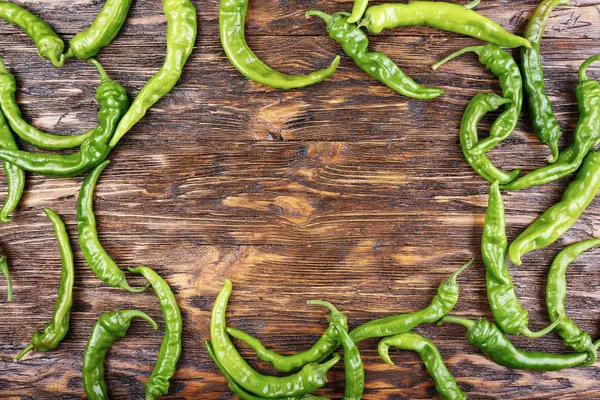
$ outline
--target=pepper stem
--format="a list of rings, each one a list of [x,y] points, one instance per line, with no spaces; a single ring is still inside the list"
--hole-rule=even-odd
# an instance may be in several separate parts
[[[15,357],[15,361],[19,361],[22,357],[34,348],[33,344],[31,344],[24,349]]]
[[[319,363],[318,369],[324,373],[327,373],[340,359],[340,355],[336,353],[330,360],[324,363],[320,364]]]
[[[475,321],[465,318],[455,316],[447,315],[440,320],[440,324],[447,322],[458,324],[463,326],[469,330],[473,328],[475,324]]]
[[[9,302],[13,300],[12,291],[12,281],[11,279],[7,261],[6,262],[6,257],[2,255],[0,255],[0,271],[4,276],[6,280],[7,284],[7,301],[10,301]]]
[[[134,288],[129,285],[127,281],[123,281],[119,286],[121,288],[126,290],[131,293],[139,293],[143,292],[148,289],[151,285],[150,283],[149,283],[142,287],[138,287]]]
[[[593,63],[600,60],[600,54],[591,57],[586,60],[581,66],[579,70],[579,81],[584,81],[589,79],[589,78],[586,73],[589,66]]]
[[[152,327],[152,328],[156,330],[158,329],[158,325],[156,323],[150,316],[143,312],[138,310],[124,310],[123,309],[122,314],[126,319],[130,320],[137,317],[142,319],[149,323]]]
[[[527,327],[526,326],[520,334],[523,336],[530,338],[539,338],[551,332],[562,322],[564,315],[563,313],[559,318],[545,328],[539,331],[535,332],[532,331]]]
[[[87,62],[95,66],[99,73],[101,78],[101,84],[108,83],[112,82],[112,81],[102,66],[96,59],[92,58],[90,58]]]
[[[64,60],[69,59],[75,56],[74,52],[72,48],[69,48],[65,54],[64,55]]]
[[[431,66],[432,70],[437,70],[440,66],[457,57],[466,53],[470,52],[474,52],[479,55],[481,51],[481,49],[485,46],[469,46],[455,52],[451,54],[437,63]]]
[[[454,281],[458,276],[460,274],[466,269],[471,266],[474,261],[474,259],[472,259],[465,264],[459,269],[453,273],[452,273],[448,279]]]
[[[464,6],[465,11],[466,10],[470,10],[478,6],[481,1],[482,0],[473,0],[472,2]]]
[[[330,22],[332,19],[332,17],[328,14],[324,12],[317,10],[310,10],[305,13],[305,17],[316,16],[317,16],[321,18],[326,22]]]

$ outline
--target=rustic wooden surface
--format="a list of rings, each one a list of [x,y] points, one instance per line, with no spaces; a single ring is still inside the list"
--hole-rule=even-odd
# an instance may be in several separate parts
[[[372,48],[385,51],[419,82],[446,89],[444,97],[428,102],[403,98],[363,74],[346,56],[333,78],[313,87],[285,92],[255,84],[242,77],[227,61],[218,42],[217,0],[196,1],[199,14],[199,40],[178,87],[121,141],[99,183],[95,205],[102,244],[122,267],[144,264],[159,270],[176,292],[184,319],[184,351],[170,391],[170,398],[231,399],[224,382],[204,350],[203,341],[209,338],[209,312],[225,276],[235,282],[228,323],[253,333],[282,353],[308,348],[326,327],[326,311],[306,306],[306,299],[330,300],[348,315],[351,326],[392,313],[413,311],[428,304],[438,285],[449,273],[474,256],[477,263],[460,277],[461,299],[454,313],[469,317],[490,316],[484,289],[484,273],[478,250],[489,186],[468,167],[457,144],[460,117],[468,99],[479,91],[498,90],[497,81],[471,56],[464,56],[435,73],[428,66],[453,51],[478,41],[421,27],[399,30],[371,38]],[[82,178],[56,179],[28,176],[26,193],[12,223],[1,225],[0,241],[10,258],[16,301],[0,301],[0,398],[80,398],[83,394],[81,372],[83,350],[93,322],[103,311],[134,306],[163,321],[153,293],[131,294],[102,285],[93,275],[76,247],[76,198]],[[0,24],[0,53],[19,82],[19,101],[26,117],[37,126],[57,132],[77,133],[95,125],[97,73],[83,62],[70,61],[59,71],[40,59],[28,38],[12,25]],[[466,342],[464,329],[457,326],[426,326],[416,329],[436,342],[462,389],[473,399],[600,398],[600,367],[549,373],[516,372],[493,364]],[[350,9],[351,1],[251,0],[247,26],[248,44],[269,64],[286,72],[302,73],[326,65],[341,50],[326,34],[321,20],[304,20],[304,10],[315,8],[331,12]],[[569,141],[578,116],[574,93],[577,65],[600,49],[600,0],[579,0],[553,14],[543,44],[547,88]],[[165,23],[159,0],[136,0],[124,31],[99,57],[111,76],[125,85],[132,97],[163,62]],[[56,351],[30,354],[18,364],[11,358],[29,342],[31,333],[49,320],[60,273],[60,261],[52,228],[42,211],[44,206],[57,210],[67,224],[76,253],[77,271],[70,333]],[[416,354],[394,352],[395,367],[386,366],[377,356],[374,339],[360,344],[366,367],[365,399],[436,398],[434,385]],[[140,398],[160,345],[161,334],[136,321],[127,336],[110,349],[106,377],[113,398]],[[546,274],[553,256],[568,243],[599,235],[600,201],[595,201],[571,230],[553,246],[526,257],[523,267],[511,269],[518,294],[531,313],[531,328],[547,325],[544,299]],[[598,249],[589,251],[569,269],[568,314],[595,337],[599,335]],[[66,40],[88,25],[105,2],[91,0],[31,0],[22,3],[46,19]],[[559,197],[570,178],[547,186],[505,195],[510,240]],[[524,113],[516,133],[491,154],[500,167],[532,169],[543,164],[548,151],[533,136],[528,114]],[[483,1],[478,10],[519,34],[538,0]],[[516,337],[513,342],[526,349],[565,351],[560,340],[553,335],[536,341]],[[340,399],[343,392],[343,366],[336,366],[322,395]],[[0,279],[0,299],[6,284]],[[7,188],[2,177],[0,196]],[[267,365],[252,363],[270,373]]]

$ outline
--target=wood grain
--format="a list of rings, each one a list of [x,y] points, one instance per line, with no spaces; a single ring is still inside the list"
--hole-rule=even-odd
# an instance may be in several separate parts
[[[464,162],[458,144],[458,129],[465,104],[476,92],[499,89],[496,80],[468,55],[433,73],[428,66],[453,51],[478,41],[426,28],[406,28],[371,37],[372,48],[386,52],[420,83],[445,88],[446,95],[429,103],[401,97],[365,75],[345,56],[336,74],[321,85],[285,92],[254,84],[237,73],[224,56],[218,40],[218,0],[197,1],[200,37],[179,85],[121,141],[99,183],[95,203],[101,240],[120,266],[148,265],[160,272],[176,291],[184,318],[184,350],[169,398],[231,399],[231,394],[204,350],[211,306],[225,276],[234,281],[228,324],[253,333],[277,350],[289,353],[309,347],[326,327],[326,311],[307,306],[306,300],[318,298],[332,301],[348,315],[351,326],[398,312],[411,312],[428,304],[441,280],[471,257],[477,262],[459,278],[462,298],[454,312],[459,315],[490,318],[479,251],[488,187]],[[80,398],[83,394],[81,372],[83,350],[93,323],[103,311],[134,306],[163,321],[153,293],[129,294],[103,286],[88,269],[76,244],[76,198],[82,179],[48,179],[29,175],[25,197],[12,222],[1,226],[0,243],[10,257],[15,293],[14,303],[0,302],[0,399]],[[99,78],[91,66],[70,60],[60,71],[41,61],[29,39],[12,25],[0,24],[0,53],[20,84],[18,98],[26,118],[40,128],[73,134],[94,126],[97,108],[93,95]],[[461,388],[473,399],[600,398],[599,366],[549,373],[515,371],[494,365],[466,342],[464,329],[454,326],[417,328],[438,345]],[[286,72],[301,73],[325,66],[341,49],[328,38],[320,20],[304,20],[304,10],[315,8],[331,12],[350,9],[351,2],[251,0],[247,26],[248,43],[267,63]],[[600,1],[579,0],[554,12],[542,47],[548,90],[565,133],[562,144],[569,141],[578,117],[575,95],[576,71],[582,60],[597,52],[600,35]],[[160,1],[136,0],[124,31],[99,57],[111,76],[125,85],[132,97],[163,62],[165,22]],[[65,219],[76,254],[76,277],[71,331],[56,351],[30,354],[19,364],[11,359],[49,319],[60,274],[60,258],[50,223],[43,215],[43,207],[52,207]],[[366,367],[365,399],[435,399],[434,385],[416,354],[393,352],[396,367],[387,366],[377,357],[375,340],[360,344]],[[127,335],[108,353],[107,380],[113,398],[140,398],[160,345],[161,334],[136,321]],[[532,329],[547,325],[544,298],[547,269],[554,255],[568,243],[600,235],[600,202],[596,199],[573,228],[553,246],[526,257],[523,267],[511,269],[518,294],[530,312]],[[568,314],[594,337],[600,336],[597,267],[600,250],[592,250],[578,259],[569,270]],[[33,0],[22,3],[45,19],[67,40],[90,23],[104,3],[90,0]],[[544,187],[505,195],[510,240],[559,198],[570,178]],[[526,111],[514,135],[490,155],[501,167],[532,169],[542,165],[548,151],[535,140]],[[519,34],[538,1],[483,1],[478,10]],[[565,351],[559,339],[553,334],[536,341],[516,337],[513,342],[525,349]],[[343,366],[336,365],[322,394],[339,399],[343,392]],[[274,372],[242,347],[242,351],[260,371]],[[7,188],[1,179],[0,197]],[[6,286],[0,281],[0,299]]]

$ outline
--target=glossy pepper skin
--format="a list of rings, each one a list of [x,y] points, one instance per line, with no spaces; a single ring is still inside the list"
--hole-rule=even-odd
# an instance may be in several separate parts
[[[349,335],[344,326],[336,322],[332,323],[339,335],[339,340],[344,350],[344,363],[345,389],[344,400],[361,400],[364,389],[364,369],[360,353],[357,346]]]
[[[155,366],[151,374],[145,387],[146,400],[153,400],[168,394],[170,384],[169,382],[174,374],[181,354],[183,323],[181,312],[174,295],[169,285],[163,278],[150,268],[144,266],[140,266],[135,268],[129,268],[130,272],[142,275],[152,286],[159,301],[160,307],[162,311],[165,325],[165,331]]]
[[[507,139],[512,133],[516,127],[518,122],[522,107],[523,99],[522,88],[523,84],[520,70],[518,65],[510,54],[495,44],[490,44],[483,46],[474,46],[465,48],[454,53],[432,66],[434,70],[445,63],[460,55],[470,52],[476,53],[479,57],[479,62],[484,65],[498,78],[503,93],[502,97],[513,101],[506,104],[506,109],[496,120],[493,124],[488,137],[479,141],[469,150],[470,154],[477,155],[486,153],[498,144]]]
[[[0,159],[16,165],[24,170],[51,177],[70,177],[78,175],[96,166],[106,159],[111,149],[108,143],[114,132],[117,124],[127,109],[128,99],[124,88],[119,84],[111,80],[96,60],[92,59],[89,61],[94,64],[101,74],[101,83],[98,88],[96,97],[99,103],[108,105],[101,109],[98,116],[99,124],[92,135],[83,142],[78,152],[66,155],[60,154],[34,153],[17,150],[8,150],[0,149]]]
[[[237,339],[242,341],[256,352],[258,357],[263,361],[271,363],[278,371],[285,372],[293,372],[301,369],[306,365],[310,363],[323,361],[333,353],[339,346],[338,334],[336,329],[333,324],[335,322],[347,328],[347,319],[345,315],[334,308],[330,308],[331,313],[328,317],[329,326],[318,341],[308,350],[291,355],[282,355],[266,348],[261,341],[242,330],[228,327],[226,329],[228,334]],[[308,304],[317,305],[322,305],[322,303],[317,301],[309,301]]]
[[[412,98],[425,100],[435,98],[443,94],[443,90],[437,88],[425,87],[415,82],[407,75],[388,57],[382,53],[368,50],[369,41],[367,35],[355,24],[348,24],[346,13],[336,13],[331,16],[320,11],[313,10],[306,12],[306,16],[318,16],[326,22],[326,28],[330,37],[340,44],[347,55],[351,57],[359,68],[391,89],[402,95]]]
[[[512,181],[517,178],[520,173],[520,169],[516,169],[509,172],[505,172],[495,167],[489,158],[484,154],[472,154],[471,149],[478,143],[478,127],[480,122],[486,114],[499,108],[500,106],[511,103],[511,100],[501,97],[494,93],[479,93],[472,98],[468,104],[462,118],[460,130],[460,142],[463,154],[465,158],[475,172],[491,183],[498,181],[501,183],[507,183]]]
[[[600,84],[587,76],[586,71],[589,66],[600,59],[600,54],[589,58],[583,63],[579,71],[579,83],[576,89],[576,95],[578,102],[580,117],[574,135],[573,143],[563,150],[559,155],[555,163],[538,169],[508,184],[503,185],[502,190],[519,190],[534,186],[546,184],[557,180],[577,171],[586,155],[600,140]]]
[[[105,400],[109,399],[106,383],[104,379],[104,362],[107,353],[111,346],[120,338],[125,336],[130,326],[132,319],[136,317],[140,318],[146,321],[156,330],[158,327],[154,320],[145,313],[137,310],[117,310],[102,314],[93,326],[92,331],[85,348],[83,360],[83,366],[82,370],[84,391],[89,400]]]
[[[91,171],[82,183],[77,204],[77,219],[78,241],[86,262],[90,268],[98,278],[112,287],[119,287],[131,292],[139,292],[143,291],[148,287],[136,288],[132,288],[127,282],[125,274],[117,265],[105,250],[99,240],[96,225],[96,220],[93,207],[93,195],[97,181],[105,167],[111,162],[107,160]]]
[[[389,356],[389,348],[394,347],[403,350],[408,350],[417,352],[435,383],[436,390],[442,400],[463,400],[468,399],[466,395],[458,386],[452,373],[448,370],[440,353],[436,346],[429,340],[418,334],[413,332],[409,332],[382,339],[379,343],[378,348],[378,352],[381,358],[389,365],[395,366]]]
[[[459,286],[456,280],[458,275],[472,264],[473,259],[451,275],[438,287],[437,294],[432,300],[429,306],[414,313],[395,315],[375,320],[370,321],[352,330],[349,335],[355,343],[374,337],[385,337],[408,332],[419,325],[427,323],[434,323],[453,310],[458,300],[459,296]]]
[[[478,13],[458,4],[443,2],[414,1],[407,4],[397,3],[382,4],[368,7],[360,24],[366,27],[371,34],[379,34],[382,30],[406,26],[426,26],[473,37],[504,47],[512,48],[521,47],[532,47],[527,39],[509,33],[496,23],[488,18]]]
[[[58,291],[58,297],[55,304],[51,322],[46,325],[42,331],[35,332],[32,336],[31,344],[28,346],[16,356],[15,360],[18,361],[27,353],[33,349],[42,352],[47,352],[56,348],[67,334],[69,329],[70,315],[73,301],[72,296],[75,272],[74,267],[73,255],[66,229],[64,224],[57,213],[46,207],[44,211],[52,223],[58,243],[61,256],[62,266],[61,278]]]
[[[260,60],[248,46],[245,39],[245,22],[249,0],[221,0],[219,12],[219,26],[221,43],[227,57],[233,66],[243,75],[253,81],[275,88],[286,90],[305,87],[322,81],[334,73],[341,58],[337,55],[328,68],[315,71],[305,75],[287,75],[273,69]]]
[[[225,313],[229,297],[232,291],[232,284],[230,280],[225,280],[223,288],[217,297],[212,312],[210,330],[211,341],[216,358],[223,367],[226,373],[240,386],[248,392],[267,398],[296,397],[313,392],[325,385],[327,372],[341,358],[337,354],[328,362],[321,364],[311,363],[302,368],[298,373],[283,377],[274,377],[262,375],[250,367],[234,346],[226,331],[226,322]]]
[[[64,43],[61,39],[44,20],[38,17],[15,3],[8,1],[0,1],[0,18],[9,23],[19,26],[34,42],[38,50],[38,54],[45,59],[49,60],[55,67],[61,67],[64,63],[63,51],[64,49]]]
[[[567,292],[566,272],[569,265],[582,253],[596,246],[600,245],[600,239],[592,239],[573,244],[568,246],[559,253],[554,260],[549,270],[546,289],[546,304],[549,316],[552,321],[558,321],[555,331],[563,340],[564,344],[578,352],[588,352],[589,356],[588,366],[594,364],[597,359],[597,351],[589,334],[584,331],[575,324],[570,318],[566,316],[565,303]]]
[[[0,210],[0,222],[10,222],[11,220],[9,216],[17,207],[23,194],[26,178],[23,170],[15,165],[3,160],[2,164],[7,180],[7,196]],[[0,111],[0,149],[18,150],[18,146],[5,118],[3,113]]]
[[[12,281],[10,275],[7,256],[2,248],[0,248],[0,273],[5,277],[7,284],[7,301],[13,301],[12,288]]]
[[[368,6],[369,0],[354,0],[352,12],[348,20],[349,23],[355,23],[359,21],[363,16]],[[472,2],[464,6],[463,5],[463,9],[467,10],[475,8],[482,0],[473,0]]]
[[[509,246],[509,256],[512,263],[516,265],[521,265],[523,256],[529,252],[549,246],[564,234],[567,230],[571,228],[595,197],[600,189],[600,151],[591,151],[586,157],[574,180],[568,185],[560,201],[548,209],[516,238]]]
[[[150,107],[172,90],[182,74],[183,68],[193,49],[197,33],[197,27],[196,10],[193,4],[188,0],[163,0],[163,11],[167,18],[166,53],[164,63],[158,72],[145,84],[120,122],[110,142],[110,147],[114,147],[117,143],[138,121],[142,119]]]
[[[590,356],[586,353],[556,354],[544,352],[530,351],[523,351],[514,347],[514,345],[507,339],[499,328],[494,324],[484,319],[471,320],[464,318],[449,316],[445,316],[441,322],[449,322],[459,324],[467,328],[467,338],[470,344],[478,348],[494,362],[507,368],[537,371],[555,371],[571,367],[582,366]],[[600,341],[594,345],[596,348],[600,346]]]
[[[127,17],[132,0],[107,0],[102,9],[89,28],[79,32],[72,38],[69,44],[69,48],[65,55],[65,59],[75,57],[81,60],[87,60],[97,55],[99,51],[110,43],[117,36],[123,25]]]
[[[544,0],[539,5],[531,17],[525,30],[524,37],[528,39],[532,46],[521,50],[521,59],[523,74],[524,88],[527,95],[529,108],[535,133],[541,143],[547,144],[551,152],[550,163],[555,162],[559,154],[558,141],[562,134],[562,130],[552,109],[552,105],[545,91],[544,77],[540,49],[540,43],[549,17],[555,6],[567,4],[570,0]]]
[[[486,291],[490,308],[496,323],[504,333],[526,336],[532,338],[538,338],[552,331],[558,325],[556,321],[541,331],[533,332],[528,328],[528,313],[521,305],[514,288],[506,262],[506,256],[508,245],[506,230],[504,205],[497,181],[490,188],[487,211],[485,219],[481,245],[482,257],[486,270]]]

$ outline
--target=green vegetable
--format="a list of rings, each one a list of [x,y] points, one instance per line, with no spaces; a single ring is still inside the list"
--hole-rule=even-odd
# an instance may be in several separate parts
[[[11,220],[9,216],[17,207],[21,199],[26,181],[25,172],[15,165],[5,161],[2,161],[3,168],[7,179],[7,195],[3,205],[0,209],[0,222],[10,222]],[[18,146],[5,118],[2,112],[0,112],[0,149],[18,150]],[[0,86],[1,88],[1,79]]]
[[[7,301],[13,301],[12,288],[12,281],[10,275],[9,268],[7,260],[7,256],[2,248],[0,248],[0,272],[5,278],[7,282]]]

